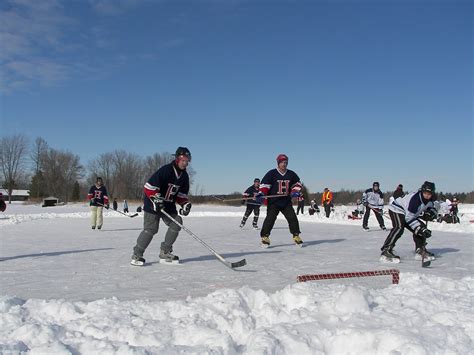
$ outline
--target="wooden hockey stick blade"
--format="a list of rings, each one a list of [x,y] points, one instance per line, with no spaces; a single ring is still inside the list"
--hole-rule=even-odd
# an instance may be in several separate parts
[[[133,213],[135,214],[128,216],[131,218],[138,216],[138,213]]]
[[[425,268],[430,266],[431,265],[431,261],[429,260],[425,261],[422,261],[422,267]]]

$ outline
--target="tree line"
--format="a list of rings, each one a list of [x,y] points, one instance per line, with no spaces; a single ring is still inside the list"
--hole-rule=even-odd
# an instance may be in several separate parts
[[[10,202],[13,189],[25,189],[30,191],[30,197],[35,199],[51,196],[57,197],[64,202],[84,200],[90,186],[94,184],[97,176],[102,177],[106,185],[110,198],[137,200],[142,199],[143,183],[159,168],[173,160],[173,156],[170,152],[157,153],[143,158],[137,154],[121,150],[103,153],[89,162],[86,168],[81,162],[79,156],[71,152],[52,148],[43,138],[38,137],[31,144],[25,135],[19,134],[0,138],[0,157],[1,181],[2,187],[8,191]],[[334,204],[347,204],[354,203],[361,198],[363,190],[342,190],[333,192]],[[219,202],[214,195],[204,195],[202,187],[194,185],[193,202],[198,203],[214,203]],[[464,193],[447,193],[439,192],[439,199],[443,199],[457,197],[461,203],[474,203],[474,192]],[[321,200],[322,192],[312,193],[303,185],[303,194],[307,205],[312,198],[319,204]],[[237,198],[241,196],[241,191],[219,196],[229,198]],[[189,166],[190,182],[192,186],[195,171]],[[385,197],[386,203],[393,192],[387,191]],[[239,205],[237,200],[233,205]]]
[[[143,158],[137,154],[128,152],[124,150],[116,150],[102,154],[88,162],[87,167],[82,164],[79,156],[69,151],[54,149],[43,138],[39,137],[31,144],[25,136],[20,134],[1,138],[0,143],[0,164],[2,181],[2,187],[8,191],[10,202],[13,189],[26,189],[30,191],[30,198],[36,199],[51,196],[57,197],[64,202],[84,200],[90,186],[94,184],[97,176],[103,177],[110,198],[131,199],[141,199],[144,182],[160,167],[172,161],[173,156],[170,152],[157,153]],[[188,172],[192,183],[195,172],[190,166]]]

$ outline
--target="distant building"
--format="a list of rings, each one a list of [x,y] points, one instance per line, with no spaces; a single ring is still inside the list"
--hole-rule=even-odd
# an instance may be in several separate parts
[[[13,190],[12,192],[12,196],[11,200],[14,201],[25,201],[29,199],[30,195],[30,194],[29,190]],[[4,189],[0,189],[0,192],[3,194],[5,201],[8,201],[8,190]]]
[[[49,196],[51,197],[44,198],[43,200],[42,207],[48,207],[55,206],[59,204],[59,199],[55,197]]]

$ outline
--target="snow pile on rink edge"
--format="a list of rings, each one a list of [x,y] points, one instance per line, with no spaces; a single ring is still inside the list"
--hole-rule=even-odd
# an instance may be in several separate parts
[[[139,300],[133,301],[121,301],[115,298],[86,302],[70,302],[63,300],[25,300],[6,296],[0,297],[0,353],[7,353],[62,354],[91,353],[156,354],[201,353],[224,354],[242,353],[251,354],[290,353],[299,354],[339,354],[343,353],[376,354],[400,353],[405,354],[430,354],[437,353],[468,354],[473,349],[473,277],[465,277],[459,280],[413,273],[402,273],[400,284],[381,289],[367,289],[353,286],[327,285],[312,282],[290,285],[274,294],[245,287],[238,289],[222,289],[203,297],[177,301],[157,302]]]

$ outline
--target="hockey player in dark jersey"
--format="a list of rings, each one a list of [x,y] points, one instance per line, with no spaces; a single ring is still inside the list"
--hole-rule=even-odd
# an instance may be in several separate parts
[[[400,262],[400,257],[394,254],[393,249],[397,241],[403,234],[405,227],[413,233],[413,239],[415,243],[415,259],[421,259],[424,253],[425,259],[434,260],[434,255],[425,249],[426,239],[431,237],[431,232],[423,221],[431,221],[437,218],[438,212],[434,202],[436,201],[435,190],[435,184],[432,182],[425,181],[419,191],[395,199],[389,206],[389,214],[392,221],[393,227],[386,239],[381,249],[382,253],[380,259],[383,262],[389,262],[396,263]]]
[[[242,201],[247,204],[246,210],[242,219],[240,226],[240,228],[243,228],[248,218],[252,212],[254,213],[253,222],[252,224],[254,229],[258,229],[258,224],[257,226],[260,210],[261,202],[257,202],[254,197],[259,193],[260,181],[259,177],[254,179],[254,184],[247,188],[245,192],[243,193],[243,197],[247,199]],[[249,197],[253,197],[253,199],[249,199]]]
[[[277,156],[277,168],[268,171],[262,180],[260,187],[260,192],[256,197],[257,201],[262,202],[265,195],[281,195],[281,197],[271,198],[267,199],[267,215],[264,221],[261,231],[261,240],[263,248],[270,246],[270,235],[277,217],[280,212],[284,215],[288,222],[290,231],[293,236],[293,241],[298,245],[302,246],[303,240],[299,237],[300,232],[298,219],[292,206],[292,198],[300,197],[302,186],[300,180],[297,174],[291,170],[287,170],[288,158],[284,153]]]
[[[109,201],[107,192],[106,188],[103,184],[103,181],[101,177],[97,177],[95,185],[92,185],[87,196],[90,201],[91,211],[91,225],[92,229],[96,228],[100,230],[103,224],[103,208],[109,209]]]
[[[175,154],[175,160],[157,170],[149,179],[144,186],[144,227],[137,240],[133,253],[131,264],[138,266],[144,265],[145,261],[143,254],[152,240],[154,235],[158,233],[160,218],[169,227],[166,233],[164,242],[161,243],[159,258],[161,262],[179,262],[179,257],[173,254],[173,245],[177,238],[181,228],[160,212],[162,208],[178,222],[182,224],[182,218],[178,215],[176,204],[180,205],[180,214],[186,216],[188,215],[191,209],[191,204],[188,199],[189,185],[189,176],[186,169],[191,159],[191,153],[186,147],[179,147]]]

